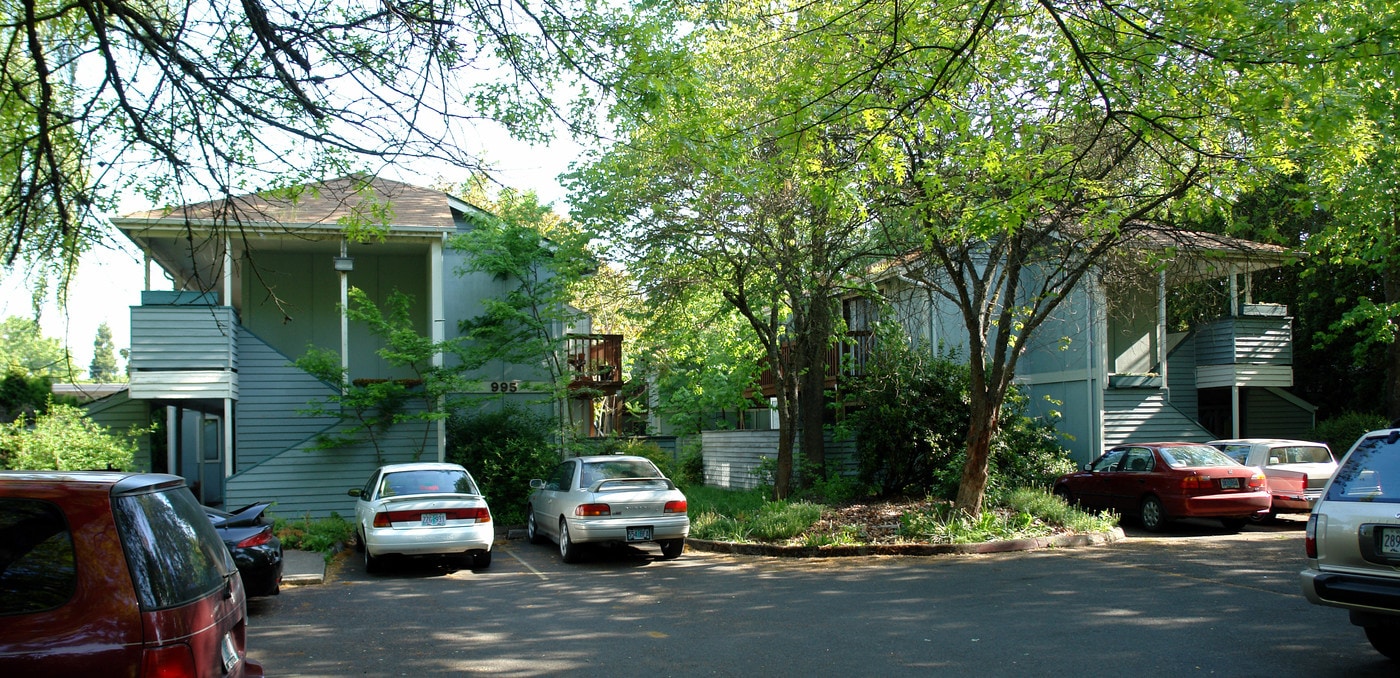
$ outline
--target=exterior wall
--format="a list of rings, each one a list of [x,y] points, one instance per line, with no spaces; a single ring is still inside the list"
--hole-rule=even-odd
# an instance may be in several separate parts
[[[150,409],[147,402],[131,399],[128,392],[122,391],[85,405],[88,416],[96,423],[106,427],[111,434],[122,436],[133,427],[144,428],[151,425]],[[151,437],[147,435],[140,435],[133,438],[137,448],[134,458],[134,470],[146,472],[165,467],[165,459],[157,460],[152,457]]]
[[[178,399],[237,398],[239,361],[237,342],[239,325],[232,308],[224,306],[209,306],[207,295],[185,296],[186,303],[179,303],[179,293],[146,293],[142,294],[144,304],[131,309],[130,394],[137,399],[173,398]]]
[[[1256,317],[1248,316],[1222,318],[1205,324],[1196,329],[1197,359],[1199,365],[1229,365],[1239,363],[1243,364],[1291,366],[1293,358],[1292,351],[1291,318],[1270,316]]]
[[[1166,380],[1170,404],[1185,415],[1193,419],[1199,419],[1199,402],[1196,378],[1196,345],[1194,333],[1184,335],[1172,335],[1168,337],[1169,344],[1176,343],[1169,353]]]
[[[731,489],[751,489],[761,486],[757,472],[762,458],[776,459],[779,432],[775,430],[759,431],[706,431],[702,433],[705,485]],[[825,449],[828,468],[837,468],[842,475],[852,476],[858,474],[858,458],[854,440],[833,441],[828,434]],[[801,469],[800,445],[794,455],[794,468]]]
[[[297,357],[305,353],[309,345],[336,352],[340,352],[339,275],[325,254],[260,250],[253,256],[258,275],[250,275],[249,264],[244,261],[241,279],[243,306],[239,309],[243,326],[259,335],[263,341],[285,355]],[[348,274],[348,284],[364,291],[380,308],[394,289],[410,295],[415,303],[413,314],[415,331],[426,335],[429,329],[427,307],[429,295],[426,254],[381,255],[358,252],[352,248],[355,269]],[[385,379],[411,376],[406,371],[391,369],[375,352],[381,344],[362,323],[350,322],[348,339],[351,378]]]
[[[1263,437],[1307,440],[1315,423],[1315,408],[1281,390],[1269,388],[1261,389],[1250,388],[1245,392],[1243,407],[1244,411],[1242,437]]]
[[[1206,442],[1216,437],[1195,421],[1167,403],[1163,391],[1155,388],[1130,389],[1110,389],[1105,392],[1104,433],[1104,448],[1128,442],[1180,441],[1193,442]]]
[[[335,387],[320,381],[292,365],[290,359],[250,332],[244,330],[240,337],[240,353],[243,357],[241,398],[236,406],[235,419],[236,471],[240,471],[267,460],[337,424],[338,418],[326,416],[314,417],[302,414],[312,401],[322,400],[337,393]]]

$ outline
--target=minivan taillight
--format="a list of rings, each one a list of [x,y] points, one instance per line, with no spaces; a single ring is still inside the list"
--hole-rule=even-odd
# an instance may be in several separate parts
[[[184,678],[197,675],[193,654],[189,646],[184,644],[177,644],[161,647],[144,649],[141,676],[145,678]]]

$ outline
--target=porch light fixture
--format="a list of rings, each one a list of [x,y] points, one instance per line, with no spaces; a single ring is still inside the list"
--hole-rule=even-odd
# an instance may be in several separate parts
[[[337,256],[333,258],[334,260],[334,270],[341,272],[349,272],[353,271],[354,265],[354,258],[350,256]]]

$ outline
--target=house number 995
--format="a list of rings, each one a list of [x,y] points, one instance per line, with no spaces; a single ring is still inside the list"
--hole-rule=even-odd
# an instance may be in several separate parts
[[[518,382],[491,382],[491,391],[494,393],[513,393],[518,391]]]

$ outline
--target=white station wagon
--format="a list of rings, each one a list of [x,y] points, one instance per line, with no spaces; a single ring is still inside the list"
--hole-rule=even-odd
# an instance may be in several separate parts
[[[581,545],[603,543],[657,543],[665,559],[674,559],[682,554],[689,527],[686,497],[644,456],[580,456],[560,463],[547,479],[530,480],[532,490],[527,507],[527,535],[532,542],[541,543],[552,537],[558,544],[561,559],[567,563],[578,562]]]

